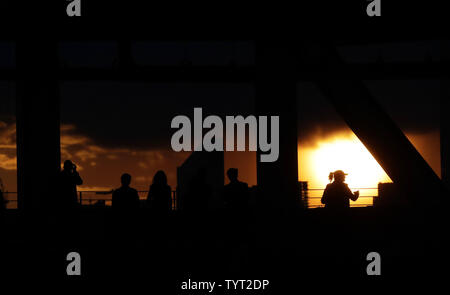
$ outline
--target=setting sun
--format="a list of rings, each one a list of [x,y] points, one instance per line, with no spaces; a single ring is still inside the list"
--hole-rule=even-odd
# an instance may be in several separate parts
[[[340,169],[345,171],[348,175],[346,181],[351,188],[376,188],[379,182],[391,182],[389,177],[365,147],[354,134],[341,134],[326,140],[318,141],[316,145],[299,149],[299,174],[300,180],[308,181],[310,188],[324,188],[329,181],[328,176],[330,172]]]

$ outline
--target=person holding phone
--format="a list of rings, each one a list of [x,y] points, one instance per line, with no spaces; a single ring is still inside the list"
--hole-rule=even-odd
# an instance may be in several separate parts
[[[78,204],[77,190],[76,185],[82,185],[83,181],[77,171],[77,166],[69,160],[65,160],[63,171],[60,172],[59,183],[59,192],[60,204],[62,208],[69,209],[77,208]]]
[[[325,204],[325,208],[338,209],[345,209],[350,207],[350,200],[355,201],[359,198],[359,190],[353,193],[345,182],[346,174],[341,170],[336,170],[338,171],[331,172],[329,176],[330,181],[334,181],[327,185],[324,191],[323,195],[321,199],[322,204]]]

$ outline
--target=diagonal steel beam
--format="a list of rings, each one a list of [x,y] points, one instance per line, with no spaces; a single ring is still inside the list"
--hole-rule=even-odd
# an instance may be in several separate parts
[[[348,76],[340,79],[318,79],[318,85],[337,111],[390,177],[398,186],[412,205],[422,207],[440,203],[442,195],[446,192],[442,182],[396,124],[372,96],[367,88],[357,75],[359,73],[354,73],[353,77]],[[345,65],[333,48],[327,48],[329,61],[333,66],[340,67]]]

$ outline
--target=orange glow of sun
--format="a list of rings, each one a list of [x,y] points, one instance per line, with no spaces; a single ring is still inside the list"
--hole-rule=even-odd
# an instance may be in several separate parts
[[[328,177],[329,173],[339,169],[348,174],[346,181],[351,188],[376,188],[379,182],[391,182],[391,180],[371,154],[355,135],[351,134],[340,134],[326,140],[318,141],[315,146],[305,147],[299,147],[299,179],[309,183],[309,188],[324,188],[329,182]]]

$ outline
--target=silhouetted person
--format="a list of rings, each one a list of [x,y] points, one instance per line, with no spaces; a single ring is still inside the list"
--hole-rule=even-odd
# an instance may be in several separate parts
[[[224,203],[227,213],[232,215],[225,218],[226,222],[221,224],[223,226],[220,230],[234,233],[228,237],[224,244],[226,248],[230,250],[231,257],[229,257],[234,267],[238,268],[244,257],[248,255],[245,241],[248,240],[248,226],[247,219],[249,216],[249,200],[250,194],[248,184],[238,180],[238,169],[234,168],[227,169],[227,176],[230,180],[229,184],[225,185],[223,192]]]
[[[230,181],[230,184],[225,185],[224,190],[224,197],[225,207],[229,210],[236,212],[242,212],[248,210],[249,202],[249,191],[248,184],[244,182],[238,181],[238,169],[234,168],[227,169],[227,175]]]
[[[359,196],[359,191],[352,193],[345,181],[346,174],[341,170],[337,170],[337,171],[330,173],[329,177],[330,181],[335,180],[333,182],[327,185],[325,189],[321,201],[323,205],[324,203],[326,208],[335,209],[342,209],[349,208],[350,204],[349,200],[356,201]]]
[[[58,238],[63,242],[68,242],[72,245],[78,241],[79,235],[79,208],[77,192],[77,185],[81,185],[83,182],[79,174],[76,169],[76,165],[69,160],[65,160],[63,169],[58,176],[58,194],[54,202],[49,206],[55,206],[56,227],[58,227],[59,236]]]
[[[131,249],[127,247],[130,245],[130,241],[134,239],[138,231],[139,227],[138,208],[139,210],[139,196],[137,190],[130,187],[132,176],[126,173],[121,176],[121,187],[113,191],[112,198],[113,219],[112,220],[112,234],[118,239],[117,242],[123,254],[125,252],[127,256],[131,255]]]
[[[139,197],[138,193],[136,189],[130,187],[131,181],[132,176],[126,173],[121,176],[121,182],[122,186],[114,191],[112,197],[112,207],[121,211],[133,211],[139,209]]]
[[[167,177],[164,171],[160,170],[156,172],[153,178],[153,181],[149,189],[149,192],[147,198],[147,203],[152,210],[159,213],[168,213],[172,208],[171,187],[167,183]]]
[[[58,201],[62,208],[69,209],[73,209],[78,207],[78,203],[77,190],[76,185],[82,185],[83,181],[80,176],[76,169],[77,169],[76,165],[69,160],[65,160],[63,171],[60,172],[59,177],[59,187],[60,197],[59,195],[60,200]]]
[[[189,188],[186,196],[184,202],[184,210],[191,212],[206,212],[208,207],[208,203],[210,199],[211,195],[211,189],[207,182],[206,177],[206,170],[203,168],[201,168],[194,177],[189,184]]]

